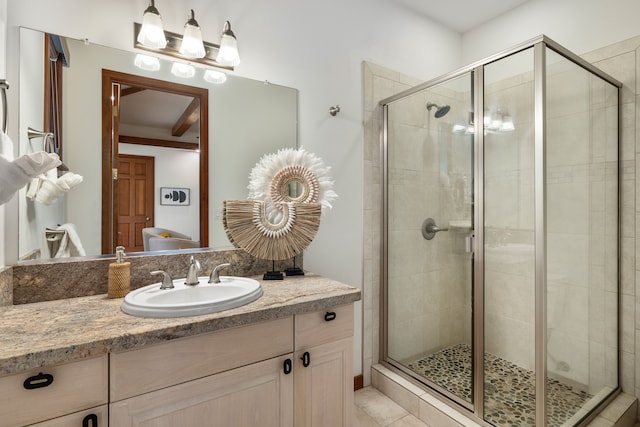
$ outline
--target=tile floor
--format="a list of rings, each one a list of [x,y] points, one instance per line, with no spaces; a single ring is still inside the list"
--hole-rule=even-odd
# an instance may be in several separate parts
[[[437,426],[430,426],[412,415],[389,398],[373,387],[366,387],[355,392],[354,405],[354,412],[353,427],[439,427]],[[640,423],[636,423],[633,427],[640,427]],[[599,425],[597,422],[593,425]]]
[[[354,405],[354,418],[353,427],[430,427],[411,414],[379,391],[372,387],[366,387],[355,392]]]

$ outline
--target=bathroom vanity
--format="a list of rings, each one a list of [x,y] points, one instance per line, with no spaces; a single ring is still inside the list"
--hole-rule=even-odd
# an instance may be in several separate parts
[[[69,299],[1,308],[3,345],[0,349],[0,409],[3,425],[76,426],[184,425],[258,425],[263,426],[350,425],[353,394],[353,302],[361,298],[358,289],[312,274],[277,282],[262,281],[264,296],[247,305],[215,314],[168,319],[138,318],[121,313],[121,299],[109,300],[104,295]]]

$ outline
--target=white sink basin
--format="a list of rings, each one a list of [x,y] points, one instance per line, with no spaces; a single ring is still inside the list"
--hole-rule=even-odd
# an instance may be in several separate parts
[[[199,284],[195,286],[185,285],[185,279],[173,280],[174,289],[160,289],[161,283],[155,283],[133,291],[126,295],[121,306],[122,311],[128,314],[141,317],[163,318],[191,316],[214,313],[238,307],[254,301],[262,296],[263,292],[259,282],[250,278],[230,276],[220,276],[221,283],[215,284],[208,284],[208,277],[199,277]]]

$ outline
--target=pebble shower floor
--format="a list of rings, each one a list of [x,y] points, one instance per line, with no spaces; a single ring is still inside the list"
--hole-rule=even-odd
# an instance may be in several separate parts
[[[534,373],[497,356],[485,352],[485,419],[496,426],[535,426],[535,388]],[[467,344],[459,344],[407,363],[408,368],[470,402],[472,394],[471,385],[472,372],[471,367],[471,347]],[[548,426],[560,426],[581,408],[592,396],[587,393],[553,379],[548,379],[547,397]]]

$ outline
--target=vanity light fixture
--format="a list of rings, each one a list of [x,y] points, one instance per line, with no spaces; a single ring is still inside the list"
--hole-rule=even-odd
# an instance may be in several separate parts
[[[175,62],[172,64],[171,73],[176,76],[183,78],[192,78],[195,74],[196,71],[194,66],[183,63]]]
[[[189,18],[185,25],[183,37],[179,52],[179,53],[185,57],[194,59],[204,57],[206,53],[199,24],[195,19],[195,15],[193,9],[191,9]]]
[[[141,54],[136,54],[134,61],[134,65],[142,69],[149,71],[158,71],[160,68],[160,63],[158,58],[152,56]]]
[[[144,11],[142,27],[137,36],[136,40],[145,46],[150,48],[161,49],[166,47],[167,43],[163,28],[162,21],[160,14],[154,3],[154,0],[150,0],[150,6]]]
[[[233,67],[239,65],[240,61],[237,45],[237,40],[234,33],[231,29],[230,22],[226,21],[222,33],[220,46],[216,60],[221,64]]]
[[[139,23],[134,23],[134,48],[157,54],[178,58],[184,62],[189,62],[195,65],[200,64],[227,70],[233,70],[234,66],[220,63],[216,58],[220,49],[219,45],[205,41],[201,42],[204,46],[204,56],[197,58],[188,57],[182,54],[180,50],[183,45],[183,35],[167,31],[163,32],[167,40],[167,45],[163,48],[155,48],[147,46],[138,41],[138,36],[141,30],[142,25]]]
[[[499,110],[491,114],[488,109],[484,111],[483,120],[484,130],[485,136],[487,133],[506,132],[510,132],[515,130],[513,119],[509,114],[504,114]],[[457,133],[472,134],[475,132],[474,125],[474,116],[471,111],[469,114],[468,122],[464,124],[458,123],[453,124],[452,129],[452,133]]]
[[[203,79],[208,82],[214,84],[220,84],[224,83],[227,79],[227,75],[224,73],[219,71],[213,70],[206,70],[204,74]]]

